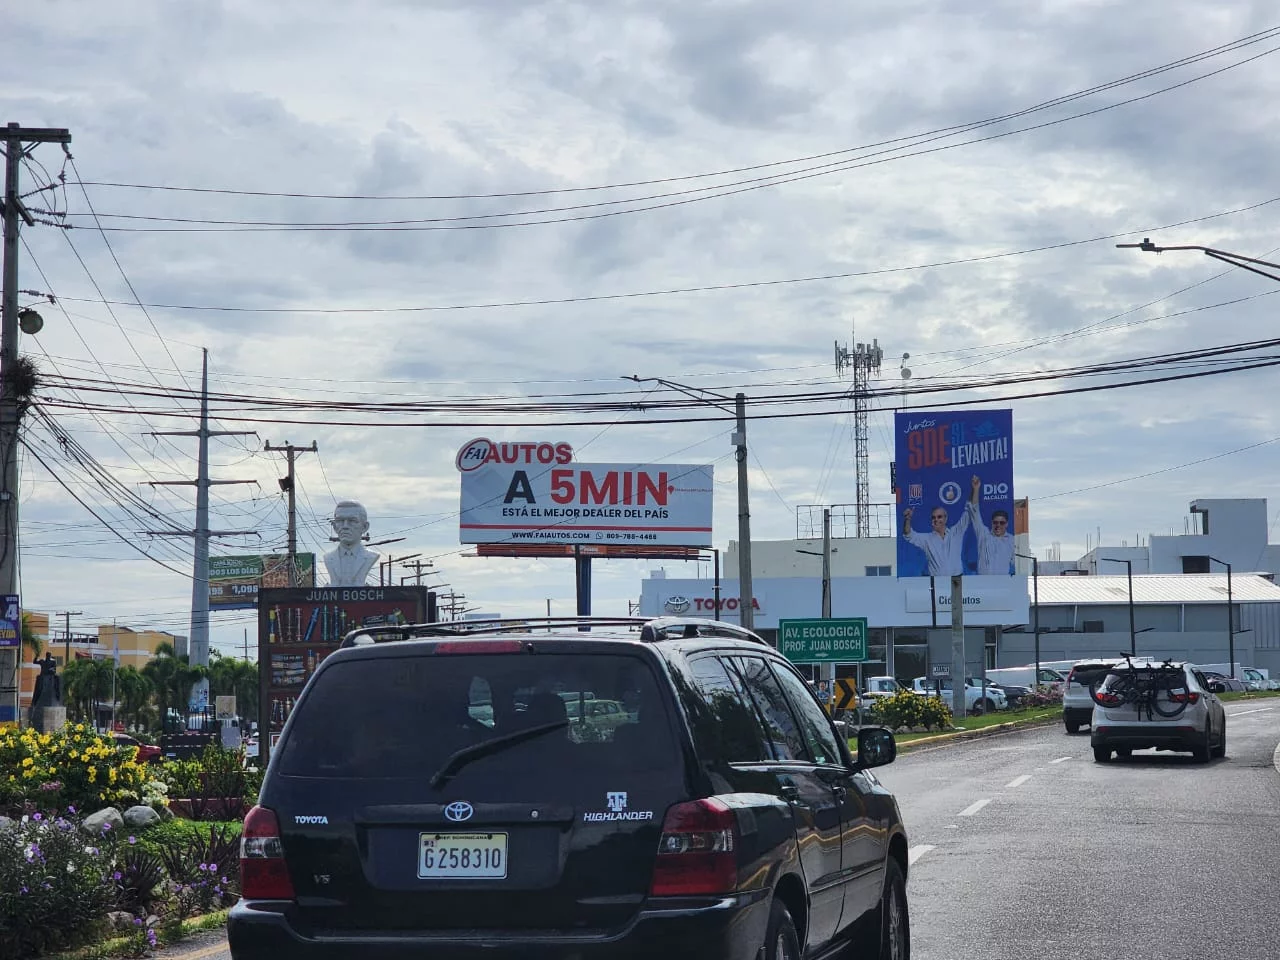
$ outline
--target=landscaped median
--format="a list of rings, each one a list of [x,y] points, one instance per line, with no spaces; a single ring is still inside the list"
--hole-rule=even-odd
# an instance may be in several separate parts
[[[1046,725],[1061,722],[1062,708],[1060,703],[1054,705],[1003,711],[965,718],[962,724],[949,727],[943,730],[894,732],[899,754],[919,747],[973,738],[1021,728]],[[856,739],[850,745],[856,751]]]

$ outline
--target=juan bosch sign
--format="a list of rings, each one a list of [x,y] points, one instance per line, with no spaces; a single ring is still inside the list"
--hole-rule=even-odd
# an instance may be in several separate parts
[[[455,460],[461,475],[460,534],[461,543],[555,543],[664,545],[702,547],[711,544],[713,491],[713,467],[703,465],[681,464],[580,463],[572,460],[572,448],[566,443],[544,442],[498,443],[480,437],[462,446]]]
[[[847,618],[843,619],[814,619],[780,620],[778,628],[778,650],[792,662],[803,663],[826,662],[859,662],[867,660],[867,618]]]

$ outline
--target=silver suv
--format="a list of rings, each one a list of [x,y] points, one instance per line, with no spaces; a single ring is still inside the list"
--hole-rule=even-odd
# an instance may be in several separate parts
[[[1225,712],[1217,696],[1210,692],[1207,678],[1192,664],[1169,661],[1161,663],[1128,661],[1113,665],[1100,685],[1089,688],[1093,705],[1091,740],[1095,762],[1109,762],[1113,752],[1125,759],[1136,749],[1153,749],[1191,752],[1197,761],[1207,763],[1211,758],[1226,756]]]
[[[1071,667],[1063,687],[1063,721],[1068,734],[1077,734],[1081,727],[1091,725],[1095,703],[1090,695],[1090,688],[1099,686],[1113,667],[1126,661],[1123,657],[1079,660]],[[1146,662],[1147,658],[1139,658],[1133,662]]]

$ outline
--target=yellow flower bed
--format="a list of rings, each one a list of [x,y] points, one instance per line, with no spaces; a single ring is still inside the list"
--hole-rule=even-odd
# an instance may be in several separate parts
[[[68,725],[58,732],[41,734],[33,728],[0,730],[0,801],[7,803],[30,801],[47,808],[72,805],[82,812],[90,812],[105,806],[136,803],[142,795],[144,785],[149,779],[145,765],[136,761],[136,747],[118,747],[112,737],[101,735],[83,724]]]

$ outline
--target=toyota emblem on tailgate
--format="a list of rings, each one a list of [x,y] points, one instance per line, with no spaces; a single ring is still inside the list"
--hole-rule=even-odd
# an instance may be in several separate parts
[[[473,816],[474,810],[470,803],[462,801],[456,801],[447,805],[444,810],[445,817],[449,820],[455,822],[460,822],[468,820]]]

